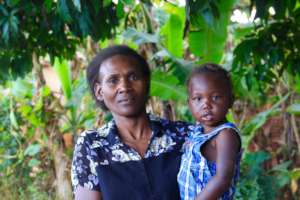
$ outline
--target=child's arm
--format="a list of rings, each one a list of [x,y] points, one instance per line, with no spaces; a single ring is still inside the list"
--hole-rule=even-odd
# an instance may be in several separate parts
[[[223,193],[229,189],[234,174],[236,158],[240,148],[240,142],[239,137],[235,131],[231,129],[223,129],[216,137],[216,153],[217,151],[216,160],[216,170],[217,168],[216,174],[208,183],[205,187],[202,192],[197,195],[196,200],[215,200],[223,195]]]

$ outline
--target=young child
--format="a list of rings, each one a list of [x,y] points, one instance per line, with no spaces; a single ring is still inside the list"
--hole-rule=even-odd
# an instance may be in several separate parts
[[[239,174],[239,165],[241,153],[241,142],[238,130],[235,125],[226,121],[226,113],[233,103],[233,99],[232,88],[229,76],[226,70],[215,64],[205,64],[193,70],[187,82],[188,92],[188,104],[193,116],[197,123],[195,130],[190,133],[183,147],[184,151],[182,157],[180,169],[178,175],[178,180],[181,198],[183,200],[201,200],[232,199],[235,191],[235,187]]]

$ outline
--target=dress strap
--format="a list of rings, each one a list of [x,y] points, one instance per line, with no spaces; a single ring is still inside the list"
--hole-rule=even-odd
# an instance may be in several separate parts
[[[210,138],[215,136],[220,133],[220,131],[227,128],[229,129],[233,129],[238,136],[240,137],[240,132],[238,128],[232,123],[228,122],[227,122],[223,124],[222,124],[215,128],[210,132],[208,133],[209,137]]]

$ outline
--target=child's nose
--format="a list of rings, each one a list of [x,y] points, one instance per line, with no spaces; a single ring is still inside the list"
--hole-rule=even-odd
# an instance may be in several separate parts
[[[211,108],[211,105],[209,99],[204,98],[202,104],[202,108],[205,109]]]

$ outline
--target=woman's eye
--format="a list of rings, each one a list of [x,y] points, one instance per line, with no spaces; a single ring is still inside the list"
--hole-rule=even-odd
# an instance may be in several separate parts
[[[133,80],[134,81],[138,80],[138,76],[136,74],[132,74],[129,76],[129,80]]]
[[[117,83],[118,81],[118,79],[116,78],[110,78],[106,81],[107,83],[112,85]]]

